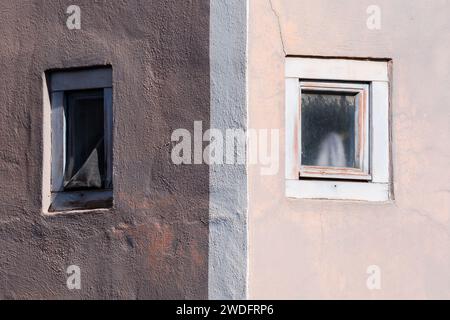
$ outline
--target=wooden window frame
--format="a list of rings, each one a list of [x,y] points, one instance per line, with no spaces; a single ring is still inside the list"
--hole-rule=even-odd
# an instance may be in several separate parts
[[[112,68],[93,68],[73,71],[53,72],[49,74],[50,80],[49,96],[51,113],[51,154],[50,205],[47,211],[51,213],[75,210],[82,210],[103,209],[112,207],[113,191],[112,192],[112,168],[113,164],[112,149],[112,128],[113,116],[112,93]],[[104,116],[106,179],[106,185],[111,186],[111,188],[95,190],[69,191],[64,191],[64,179],[66,156],[66,114],[65,116],[66,105],[65,92],[80,90],[90,90],[93,89],[103,89],[104,111]]]
[[[389,111],[389,61],[352,59],[301,57],[286,57],[285,74],[286,96],[285,103],[286,121],[285,126],[286,134],[285,157],[286,196],[292,198],[311,199],[349,200],[382,202],[392,200],[390,146]],[[351,89],[358,83],[364,86],[366,105],[366,135],[364,139],[364,162],[363,169],[358,172],[325,167],[309,167],[301,165],[301,90],[303,85],[314,86],[320,91],[320,82],[327,86],[338,86],[337,90],[342,91],[347,85],[350,90],[362,89],[358,87]]]
[[[302,116],[301,112],[302,108],[301,104],[302,100],[301,96],[303,91],[320,92],[352,93],[357,96],[358,122],[356,137],[357,145],[355,149],[355,156],[358,161],[358,168],[315,166],[303,165],[301,162],[302,144],[300,139],[299,145],[300,177],[313,178],[339,179],[360,180],[371,180],[371,175],[369,169],[369,86],[368,84],[358,83],[310,81],[300,81],[299,111],[300,121],[300,131],[302,127]],[[301,139],[301,132],[299,134]]]

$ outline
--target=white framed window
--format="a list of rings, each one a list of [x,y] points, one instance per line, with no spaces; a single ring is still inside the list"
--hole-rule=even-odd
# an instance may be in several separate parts
[[[44,117],[50,117],[51,128],[50,141],[50,156],[46,159],[51,161],[50,186],[50,196],[49,203],[45,204],[44,211],[52,212],[110,208],[112,204],[112,121],[112,68],[95,68],[82,70],[49,72],[46,77],[48,88],[48,103],[44,103]]]
[[[300,81],[300,105],[299,109],[300,127],[300,136],[299,153],[300,169],[299,176],[312,178],[370,180],[369,161],[369,137],[368,133],[369,125],[368,107],[369,103],[369,85],[360,83],[309,81]]]
[[[288,57],[286,63],[286,196],[295,198],[357,200],[370,201],[386,201],[392,198],[390,185],[389,92],[388,61],[353,60],[349,59],[303,58]]]

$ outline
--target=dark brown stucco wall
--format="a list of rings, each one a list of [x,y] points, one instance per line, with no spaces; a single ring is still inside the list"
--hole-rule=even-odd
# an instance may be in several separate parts
[[[144,0],[111,1],[73,0],[1,0],[0,5],[0,278],[0,299],[63,298],[207,298],[208,276],[208,225],[209,171],[207,165],[175,166],[170,161],[170,137],[173,130],[179,128],[192,129],[194,120],[202,120],[206,128],[209,124],[209,0]],[[43,139],[42,132],[42,74],[45,70],[111,64],[113,69],[114,109],[114,208],[107,212],[67,214],[50,217],[42,215],[41,204]],[[81,267],[82,290],[69,291],[66,286],[66,267],[74,264]],[[66,8],[73,4],[81,6],[82,30],[68,30]]]

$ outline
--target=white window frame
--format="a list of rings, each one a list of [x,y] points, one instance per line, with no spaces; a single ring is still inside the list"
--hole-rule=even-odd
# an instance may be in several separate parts
[[[286,173],[286,196],[291,198],[372,201],[387,201],[392,200],[390,174],[389,105],[389,68],[388,61],[376,61],[329,58],[318,58],[286,57],[285,72],[286,98],[285,102],[286,122]],[[368,130],[364,150],[364,169],[360,177],[362,181],[355,181],[359,178],[350,178],[348,172],[339,172],[325,171],[328,179],[313,179],[317,178],[323,178],[324,170],[305,175],[308,179],[301,179],[301,172],[306,170],[301,165],[301,85],[305,83],[310,84],[320,81],[337,83],[339,91],[345,90],[346,83],[364,83],[368,84],[367,126]]]
[[[348,93],[355,94],[356,98],[358,113],[357,124],[355,127],[356,140],[355,157],[357,154],[359,162],[357,168],[347,168],[333,167],[315,166],[300,164],[300,177],[305,178],[313,178],[363,180],[371,180],[371,175],[369,171],[369,136],[368,132],[369,124],[369,85],[361,83],[333,82],[321,82],[308,80],[306,81],[300,81],[299,113],[300,125],[300,130],[299,135],[301,139],[302,118],[301,114],[302,106],[301,107],[302,99],[301,95],[303,91],[311,91],[316,93],[325,92]],[[301,163],[302,157],[302,144],[299,142],[299,160]]]
[[[46,78],[44,75],[44,123],[51,123],[51,134],[44,132],[44,146],[49,143],[48,136],[51,141],[51,148],[44,151],[44,161],[51,161],[49,170],[44,170],[44,179],[49,175],[45,172],[50,171],[50,182],[44,181],[44,188],[51,192],[49,196],[43,194],[43,213],[53,213],[82,210],[106,209],[111,207],[113,195],[112,189],[108,189],[77,191],[64,191],[65,159],[66,155],[65,102],[65,91],[103,89],[104,101],[105,148],[106,168],[106,185],[112,185],[112,111],[112,68],[93,68],[71,71],[49,72],[48,90]]]

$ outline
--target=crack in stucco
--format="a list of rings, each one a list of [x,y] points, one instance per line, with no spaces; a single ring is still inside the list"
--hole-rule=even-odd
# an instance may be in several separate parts
[[[272,0],[268,0],[272,11],[276,18],[278,27],[278,30],[283,51],[285,56],[287,56],[284,40],[282,32],[282,29],[279,15],[275,9],[273,5]]]

